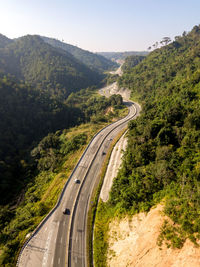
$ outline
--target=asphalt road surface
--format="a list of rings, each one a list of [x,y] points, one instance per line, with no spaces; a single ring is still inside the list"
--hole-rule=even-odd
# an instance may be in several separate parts
[[[98,181],[99,175],[105,156],[112,141],[119,132],[127,126],[128,121],[138,116],[141,107],[135,103],[129,102],[125,102],[129,108],[129,114],[123,119],[110,125],[97,134],[87,148],[78,164],[75,168],[72,175],[68,181],[59,204],[54,211],[31,238],[21,252],[18,262],[18,266],[23,267],[47,267],[76,266],[78,267],[87,266],[86,251],[86,235],[87,213],[89,207],[91,195],[94,186]],[[63,211],[67,208],[70,214],[63,214]],[[79,182],[75,182],[76,178]]]

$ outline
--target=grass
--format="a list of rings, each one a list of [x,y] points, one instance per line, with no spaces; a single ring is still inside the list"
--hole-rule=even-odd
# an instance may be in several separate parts
[[[52,170],[40,171],[36,176],[32,177],[31,181],[27,186],[21,202],[12,210],[8,207],[10,206],[2,208],[1,212],[5,214],[5,217],[9,215],[9,221],[6,217],[7,222],[6,224],[0,233],[0,266],[13,266],[15,265],[20,251],[26,239],[27,234],[31,234],[34,230],[55,205],[62,190],[67,180],[82,154],[87,145],[92,138],[98,131],[111,122],[117,119],[119,115],[123,114],[127,112],[127,108],[121,108],[119,112],[116,109],[112,116],[106,115],[107,118],[107,122],[99,122],[83,124],[73,128],[65,130],[62,133],[61,138],[63,142],[69,141],[79,134],[85,134],[87,137],[87,142],[76,150],[67,152],[63,157],[59,158],[58,164],[56,165],[56,169]]]
[[[108,124],[118,119],[128,113],[128,108],[115,109],[113,114],[106,114],[106,122],[102,122],[98,121],[80,125],[63,131],[61,137],[62,141],[64,142],[72,140],[77,134],[85,134],[87,137],[87,142],[72,152],[71,151],[61,157],[58,157],[58,162],[55,169],[53,170],[40,171],[37,175],[33,176],[31,181],[27,186],[22,195],[21,202],[13,208],[8,207],[0,207],[2,215],[0,218],[0,223],[3,221],[3,225],[0,234],[0,266],[13,266],[15,265],[20,251],[26,239],[27,234],[31,234],[34,230],[55,205],[62,190],[67,180],[82,154],[88,143],[97,132]],[[6,225],[1,218],[6,217]]]
[[[0,252],[1,250],[0,261],[0,266],[14,266],[17,260],[19,252],[26,238],[27,234],[31,233],[48,213],[55,205],[61,192],[63,187],[87,145],[86,144],[73,153],[71,153],[62,158],[60,163],[55,171],[43,171],[33,178],[32,182],[28,184],[23,200],[14,211],[13,217],[0,234],[1,243]],[[66,130],[65,138],[69,139],[78,134],[79,133],[85,133],[87,136],[87,144],[96,132],[106,125],[105,123],[91,124],[89,123]]]

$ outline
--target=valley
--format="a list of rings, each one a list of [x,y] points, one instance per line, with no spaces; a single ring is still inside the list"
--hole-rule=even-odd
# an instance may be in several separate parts
[[[18,264],[20,266],[32,265],[43,266],[65,266],[66,264],[69,266],[87,266],[86,249],[86,239],[87,233],[86,229],[87,223],[87,211],[89,207],[90,198],[94,185],[98,183],[99,171],[100,173],[102,163],[107,150],[110,142],[107,140],[112,140],[127,124],[128,121],[138,115],[139,107],[135,104],[127,103],[130,110],[128,116],[123,119],[116,122],[100,131],[92,140],[86,149],[71,175],[65,186],[57,205],[34,234],[31,239],[27,242],[20,256]],[[70,216],[63,215],[63,211],[67,207],[70,212]],[[78,184],[74,183],[77,178],[80,182]],[[51,242],[51,240],[56,240],[56,242]],[[44,244],[40,242],[43,240]],[[67,255],[64,254],[68,251]]]
[[[199,249],[200,231],[199,222],[200,202],[200,141],[200,25],[172,39],[166,37],[149,52],[111,52],[93,53],[56,39],[37,35],[29,35],[12,39],[0,34],[0,220],[0,266],[42,266],[89,266],[93,264],[97,267],[111,266],[148,266],[150,260],[152,266],[186,266],[199,264]],[[123,158],[120,152],[123,147]],[[119,67],[118,62],[124,62]]]

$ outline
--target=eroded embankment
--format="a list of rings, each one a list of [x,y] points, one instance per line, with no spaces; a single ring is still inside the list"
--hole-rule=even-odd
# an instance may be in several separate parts
[[[114,219],[110,222],[108,236],[109,236],[108,245],[109,248],[107,258],[107,265],[111,267],[123,267],[125,266],[138,267],[200,267],[200,248],[196,246],[188,240],[185,243],[181,249],[176,249],[168,248],[164,245],[160,248],[157,244],[157,239],[162,225],[165,218],[162,214],[162,205],[158,205],[156,208],[152,208],[148,214],[140,213],[131,217],[126,217],[120,220]]]

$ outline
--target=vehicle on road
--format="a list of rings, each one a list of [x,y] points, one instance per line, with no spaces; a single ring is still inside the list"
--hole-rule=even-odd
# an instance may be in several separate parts
[[[70,215],[70,209],[66,208],[63,210],[63,214],[68,215]]]
[[[78,184],[80,183],[80,180],[79,179],[75,179],[74,182]]]

